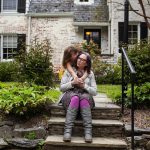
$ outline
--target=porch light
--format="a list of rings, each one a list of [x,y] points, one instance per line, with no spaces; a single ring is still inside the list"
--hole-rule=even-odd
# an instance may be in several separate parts
[[[89,46],[91,32],[86,32],[87,42],[87,43]]]
[[[86,32],[86,35],[90,35],[92,33],[90,32]]]

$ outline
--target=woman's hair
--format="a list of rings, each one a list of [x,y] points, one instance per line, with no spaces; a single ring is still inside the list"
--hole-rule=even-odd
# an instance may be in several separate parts
[[[87,56],[87,61],[86,59],[87,66],[85,66],[84,70],[86,70],[89,75],[91,71],[91,56],[86,52],[81,51],[77,57],[78,60],[79,56],[83,54]],[[76,62],[76,66],[74,67],[78,68],[77,65],[77,60]]]
[[[77,54],[79,51],[80,50],[72,46],[70,46],[66,48],[64,52],[62,64],[65,69],[68,62],[72,63],[71,62],[72,54]]]

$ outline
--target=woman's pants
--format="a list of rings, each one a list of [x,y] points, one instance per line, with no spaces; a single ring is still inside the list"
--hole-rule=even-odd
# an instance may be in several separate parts
[[[73,96],[71,99],[69,106],[67,110],[65,125],[64,136],[64,141],[68,141],[69,142],[71,140],[72,128],[74,126],[74,122],[76,118],[78,110],[80,109],[81,114],[83,121],[85,137],[85,141],[88,142],[92,142],[92,123],[91,110],[90,105],[87,99],[84,99],[80,100],[78,96]]]

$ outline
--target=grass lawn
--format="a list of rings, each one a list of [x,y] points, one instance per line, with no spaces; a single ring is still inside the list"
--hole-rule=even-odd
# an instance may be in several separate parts
[[[113,85],[109,84],[106,84],[102,85],[98,85],[98,92],[100,93],[104,93],[110,98],[114,101],[115,101],[121,97],[121,85]]]

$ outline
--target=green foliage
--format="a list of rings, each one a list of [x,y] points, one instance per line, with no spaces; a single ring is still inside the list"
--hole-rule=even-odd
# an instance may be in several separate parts
[[[4,82],[9,81],[16,81],[17,80],[17,76],[19,67],[17,63],[15,62],[0,62],[0,81]]]
[[[12,114],[22,115],[31,114],[38,112],[40,112],[47,104],[55,101],[58,100],[59,96],[60,96],[60,92],[54,89],[52,89],[48,90],[47,87],[43,86],[33,85],[35,84],[30,85],[26,84],[18,84],[20,83],[12,84],[13,83],[4,85],[6,84],[0,82],[0,110],[4,111],[4,113],[9,114],[11,113]]]
[[[96,82],[99,84],[120,84],[121,80],[121,69],[120,65],[116,64],[109,64],[102,62],[100,63],[102,64],[97,65],[99,66],[95,68],[96,72],[95,76],[96,78]]]
[[[38,145],[36,149],[37,150],[43,150],[43,145],[44,147],[45,142],[46,141],[42,140],[38,143]]]
[[[19,62],[20,66],[20,81],[25,81],[32,82],[39,85],[43,85],[52,87],[54,85],[53,78],[54,80],[53,67],[51,60],[52,56],[52,49],[48,40],[45,40],[42,42],[41,43],[36,40],[34,40],[29,48],[28,52],[22,51],[21,50],[18,56],[17,55],[16,61]]]
[[[135,105],[136,107],[140,107],[143,106],[141,107],[147,106],[145,107],[150,107],[150,82],[147,82],[139,86],[136,86],[134,91],[135,95]],[[131,88],[129,88],[127,92],[128,100],[127,98],[126,104],[129,108],[131,105]]]
[[[101,49],[97,47],[99,46],[96,44],[91,40],[90,40],[89,44],[86,42],[82,42],[81,45],[82,49],[86,51],[90,54],[92,58],[96,57],[99,53],[100,56],[101,52]]]
[[[30,132],[26,134],[25,134],[24,138],[26,138],[30,140],[32,140],[36,139],[36,135],[34,131],[33,131],[31,132]]]
[[[121,80],[121,68],[119,64],[109,64],[106,62],[102,61],[101,57],[100,53],[101,55],[101,50],[99,49],[97,44],[96,44],[92,41],[90,41],[88,45],[87,42],[85,42],[81,43],[81,49],[82,49],[90,54],[92,59],[92,68],[95,75],[96,81],[99,84],[110,84],[108,83],[115,84],[119,84]]]
[[[146,82],[150,82],[150,60],[149,62],[150,56],[150,43],[142,42],[141,42],[137,44],[132,48],[129,48],[128,53],[128,55],[131,60],[131,61],[135,67],[136,73],[137,71],[136,78],[136,84],[142,84]]]

